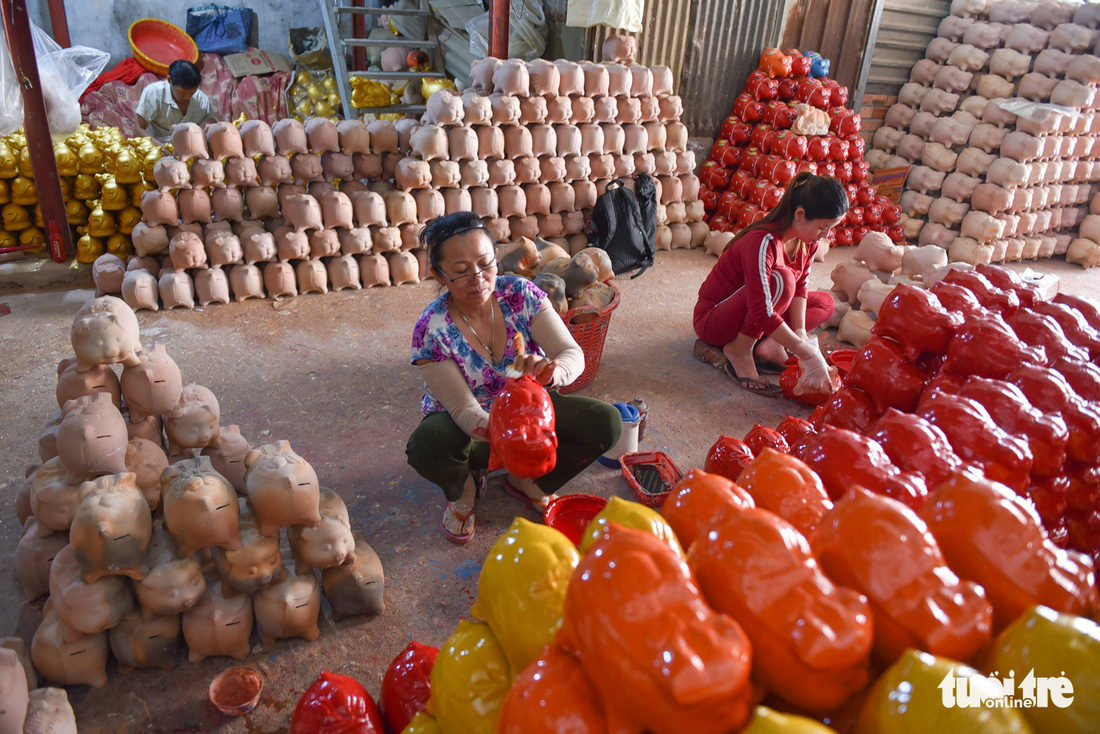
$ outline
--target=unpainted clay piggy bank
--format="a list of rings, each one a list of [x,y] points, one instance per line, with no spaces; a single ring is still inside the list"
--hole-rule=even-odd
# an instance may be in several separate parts
[[[330,120],[326,118],[311,118],[304,123],[304,129],[310,150],[314,153],[319,155],[324,152],[340,152],[340,140],[336,125]]]
[[[244,218],[244,196],[236,187],[229,188],[218,188],[214,190],[211,201],[213,217],[216,222],[241,222]]]
[[[1009,48],[1001,48],[992,52],[989,69],[991,73],[996,74],[1007,79],[1015,79],[1027,73],[1032,61],[1031,56]]]
[[[409,157],[405,157],[398,162],[395,174],[395,182],[401,190],[407,192],[417,189],[429,189],[432,185],[431,165],[423,160]]]
[[[419,263],[411,252],[405,251],[396,251],[386,255],[389,265],[390,274],[393,285],[414,284],[419,282]]]
[[[316,474],[311,465],[293,451],[288,441],[280,441],[251,450],[245,458],[246,474],[245,481],[250,500],[259,518],[261,532],[268,535],[287,525],[304,525],[315,527],[320,523],[319,504],[319,488]]]
[[[503,63],[500,59],[492,57],[486,57],[472,61],[470,77],[474,89],[483,92],[490,92],[493,88],[493,76],[497,68]]]
[[[180,123],[173,126],[170,136],[174,154],[180,160],[185,162],[194,158],[205,160],[209,158],[209,154],[206,148],[206,141],[201,127],[194,123]]]
[[[997,218],[984,211],[970,211],[963,219],[960,230],[962,236],[974,239],[981,243],[987,243],[1004,238],[1005,221]]]
[[[480,94],[473,90],[468,90],[463,93],[461,98],[463,103],[464,112],[463,119],[466,125],[486,124],[490,122],[492,118],[492,106],[488,96]]]
[[[67,478],[70,483],[92,476],[118,473],[126,470],[124,461],[127,439],[126,422],[108,393],[98,393],[68,401],[63,409],[63,418],[57,432],[57,445],[60,460],[65,469]]]
[[[249,157],[260,155],[275,156],[275,140],[271,128],[264,120],[248,120],[243,123],[240,128],[244,154]]]
[[[98,689],[107,684],[106,667],[109,649],[107,634],[103,632],[91,635],[72,634],[72,630],[62,622],[51,599],[46,604],[42,621],[34,635],[31,647],[32,660],[36,669],[46,680],[59,685],[88,685]]]
[[[210,125],[206,131],[207,140],[213,159],[220,161],[230,158],[245,158],[242,136],[235,125],[230,122],[217,122]]]
[[[125,460],[127,472],[134,473],[136,483],[150,509],[155,512],[160,506],[160,478],[164,469],[168,466],[167,457],[160,445],[147,439],[132,437],[128,443]]]
[[[1004,47],[1033,56],[1046,48],[1051,33],[1027,23],[1014,24],[1004,41]]]
[[[0,731],[17,733],[22,733],[29,705],[29,693],[27,675],[17,653],[12,649],[0,648]]]
[[[946,249],[935,245],[928,245],[919,247],[907,247],[902,262],[901,275],[909,277],[921,277],[932,268],[946,266],[948,261]]]
[[[178,192],[177,199],[180,221],[185,224],[194,223],[208,223],[213,221],[213,213],[210,195],[203,189],[188,189]]]
[[[929,140],[949,147],[966,145],[970,138],[975,125],[966,121],[952,117],[950,118],[939,118],[933,125],[930,131]]]
[[[168,670],[174,669],[178,663],[178,647],[181,637],[181,617],[177,614],[145,618],[135,611],[124,617],[117,626],[108,631],[108,639],[110,648],[117,661],[120,672],[127,673],[135,669],[153,667]]]
[[[169,252],[172,269],[182,271],[189,269],[202,268],[208,266],[206,253],[202,239],[193,232],[181,229],[170,239]]]
[[[353,208],[354,220],[359,227],[380,226],[387,226],[385,203],[381,195],[372,191],[355,192],[350,196]]]
[[[1086,269],[1100,265],[1100,244],[1087,238],[1080,237],[1071,240],[1066,252],[1066,262],[1079,265]]]
[[[112,296],[103,296],[88,302],[78,311],[74,320],[71,333],[72,346],[77,359],[78,371],[87,371],[95,366],[120,362],[126,365],[138,364],[137,354],[141,349],[138,323],[133,311],[123,300]]]
[[[492,79],[494,91],[506,95],[526,96],[530,94],[530,80],[527,62],[522,59],[511,58],[503,61],[493,72]]]
[[[201,385],[189,384],[182,389],[178,409],[165,421],[165,428],[169,443],[169,456],[175,456],[186,448],[203,448],[216,442],[219,435],[220,409],[216,398],[211,391]]]
[[[366,253],[370,251],[372,246],[371,235],[369,229],[364,227],[361,228],[357,227],[338,231],[338,238],[340,245],[340,251],[343,256]],[[330,268],[330,279],[332,274]]]
[[[77,724],[74,712],[64,689],[53,687],[31,690],[25,721],[23,725],[23,734],[77,734]]]
[[[172,156],[167,156],[158,160],[154,167],[154,180],[162,193],[183,189],[191,188],[190,175],[186,163]]]
[[[982,244],[972,238],[960,236],[955,238],[948,249],[949,258],[952,263],[957,262],[967,263],[972,265],[987,264],[991,262],[995,247],[987,244]]]
[[[280,156],[287,156],[294,154],[308,154],[308,138],[302,123],[292,118],[285,118],[276,122],[272,129],[275,138],[276,148]]]
[[[261,533],[254,513],[245,497],[239,498],[241,548],[236,550],[212,549],[212,554],[223,588],[228,587],[242,593],[253,593],[271,584],[279,575],[283,568],[282,559],[279,548],[279,537],[277,533],[269,536]]]
[[[1002,128],[988,123],[982,123],[975,126],[971,132],[969,139],[969,145],[989,153],[1000,149],[1002,143],[1009,132],[1006,128]]]
[[[16,580],[22,588],[26,599],[32,601],[49,592],[49,575],[53,560],[58,552],[69,544],[67,532],[52,532],[48,529],[40,527],[35,517],[29,517],[24,523],[24,531],[16,547],[13,560]]]
[[[162,498],[166,528],[172,535],[180,555],[187,556],[203,548],[214,546],[235,550],[241,547],[237,495],[228,481],[214,470],[208,456],[182,461],[166,468],[162,476]]]
[[[240,239],[243,250],[243,258],[247,265],[251,266],[258,262],[264,262],[275,259],[277,252],[277,248],[273,234],[262,230],[251,229],[242,232]]]
[[[383,255],[375,253],[360,256],[359,261],[360,273],[363,288],[370,288],[376,286],[390,286],[388,262]]]
[[[188,660],[194,663],[212,656],[228,656],[241,661],[249,655],[251,648],[249,641],[254,621],[252,598],[248,595],[234,593],[224,596],[220,582],[211,582],[197,603],[191,608],[183,613],[181,627],[189,651]]]
[[[191,177],[194,188],[206,187],[225,188],[225,169],[223,163],[218,160],[211,160],[205,161],[197,160],[192,163]]]
[[[146,576],[133,585],[143,615],[148,619],[159,616],[170,616],[190,609],[196,604],[206,590],[206,584],[197,555],[181,556],[177,554],[175,543],[170,534],[163,528],[162,520],[155,523],[146,561],[148,570]]]
[[[205,238],[205,246],[209,265],[216,268],[225,265],[232,265],[243,261],[244,254],[240,239],[236,234],[222,230],[215,230],[208,233]]]
[[[257,592],[253,597],[253,606],[263,645],[268,646],[278,639],[300,637],[311,641],[321,635],[317,623],[320,610],[321,588],[314,573],[299,575],[289,573],[284,569],[281,579]]]
[[[362,252],[366,252],[369,247],[352,252],[348,252],[339,257],[331,258],[327,264],[328,276],[334,291],[349,289],[357,290],[362,288],[358,262],[353,255]],[[352,230],[356,232],[366,232],[366,230]]]
[[[265,298],[262,275],[258,267],[251,263],[234,265],[230,272],[230,284],[235,298],[238,302],[250,298]],[[270,243],[272,257],[274,254],[274,244],[272,239]]]
[[[355,545],[352,562],[322,570],[321,578],[325,596],[332,607],[335,619],[340,619],[346,616],[371,615],[381,614],[384,610],[383,594],[384,590],[384,575],[382,565],[376,553],[360,534],[354,534]]]
[[[265,186],[273,186],[277,184],[291,183],[294,179],[294,174],[292,170],[290,160],[285,156],[278,155],[274,156],[264,156],[260,158],[257,167],[260,182]]]
[[[150,226],[144,222],[138,222],[131,233],[131,239],[134,245],[136,253],[139,257],[154,254],[160,254],[167,251],[169,242],[167,231],[163,225]],[[174,219],[171,224],[177,224]]]
[[[448,135],[446,129],[435,125],[422,125],[412,132],[410,142],[412,153],[424,161],[431,161],[437,159],[449,159]]]
[[[939,190],[942,186],[946,175],[943,171],[938,171],[926,166],[915,166],[910,169],[906,183],[909,189],[925,193]]]
[[[427,99],[425,120],[436,125],[445,125],[460,124],[464,117],[464,110],[462,98],[457,92],[444,88],[433,94]]]
[[[288,535],[295,562],[295,571],[299,574],[309,573],[313,568],[328,569],[354,560],[355,541],[353,537],[346,505],[337,493],[329,489],[320,489],[320,508],[321,524],[315,528],[300,526],[290,526]]]
[[[118,377],[108,365],[98,365],[84,372],[77,372],[77,361],[73,358],[65,358],[58,363],[57,372],[58,376],[56,395],[59,407],[63,407],[70,400],[99,393],[107,393],[117,408],[121,408],[121,390]]]
[[[904,251],[902,247],[895,245],[884,233],[872,231],[863,237],[857,248],[857,257],[861,260],[872,270],[892,273],[898,270],[901,266]]]
[[[239,426],[233,424],[221,427],[217,441],[204,448],[201,455],[209,457],[213,468],[220,474],[227,479],[239,494],[245,494],[247,491],[244,479],[245,473],[244,459],[251,448],[247,440],[241,435]]]
[[[1012,190],[996,184],[983,183],[975,187],[971,199],[971,204],[974,209],[995,214],[1007,211],[1012,208],[1014,196]]]
[[[145,562],[152,531],[152,518],[150,508],[136,482],[136,474],[124,472],[83,483],[79,491],[80,502],[70,530],[70,541],[85,582],[91,584],[105,576],[112,575],[141,579],[146,574]]]
[[[868,280],[876,277],[871,269],[861,263],[853,261],[846,261],[838,264],[831,273],[831,278],[833,285],[832,291],[843,295],[849,303],[857,304],[859,288]]]
[[[298,262],[295,268],[298,290],[300,294],[317,293],[327,293],[327,273],[324,263],[318,259],[314,260],[302,260]],[[323,230],[331,235],[335,241],[335,233],[331,230]],[[333,251],[328,255],[338,253],[338,247]]]
[[[80,636],[103,632],[118,624],[122,617],[132,610],[134,600],[125,578],[118,576],[105,576],[92,583],[85,583],[73,547],[69,544],[55,555],[50,571],[50,590],[51,600],[58,615],[65,625],[64,639],[71,641]]]
[[[1051,32],[1048,41],[1049,47],[1069,52],[1081,52],[1092,46],[1094,33],[1091,29],[1071,23],[1061,23]]]
[[[972,147],[968,147],[959,154],[956,163],[956,170],[967,175],[978,177],[984,177],[990,166],[998,157],[991,153],[986,153],[979,149]]]
[[[936,198],[929,208],[928,217],[930,223],[938,223],[950,228],[956,228],[970,208],[970,204],[958,202],[946,197]]]

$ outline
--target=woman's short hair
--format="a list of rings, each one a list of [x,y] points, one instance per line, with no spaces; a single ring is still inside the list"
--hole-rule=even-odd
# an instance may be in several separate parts
[[[201,83],[201,74],[197,66],[190,61],[182,60],[176,60],[169,65],[168,76],[172,85],[189,90],[197,89]]]

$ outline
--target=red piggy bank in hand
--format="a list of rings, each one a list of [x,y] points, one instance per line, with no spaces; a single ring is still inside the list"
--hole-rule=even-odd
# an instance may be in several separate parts
[[[545,388],[528,374],[518,378],[510,378],[504,388],[494,399],[489,414],[490,470],[506,468],[518,478],[540,478],[555,467],[558,442],[555,431],[555,415],[553,405]]]

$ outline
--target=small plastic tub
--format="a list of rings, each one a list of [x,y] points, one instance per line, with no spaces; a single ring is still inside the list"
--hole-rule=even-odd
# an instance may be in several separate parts
[[[231,716],[241,716],[252,710],[258,703],[264,684],[262,675],[253,668],[245,666],[237,666],[225,670],[212,681],[209,688],[209,698],[213,705],[224,714]]]
[[[617,469],[621,467],[619,459],[622,455],[636,452],[638,447],[638,437],[640,421],[640,413],[636,407],[625,403],[618,402],[613,404],[619,411],[622,419],[622,433],[618,442],[602,456],[597,457],[597,461],[604,466]]]
[[[843,379],[850,369],[858,350],[849,348],[841,348],[833,351],[828,355],[828,361],[838,369],[839,376]]]
[[[544,523],[548,526],[560,531],[575,544],[579,545],[584,531],[593,518],[607,505],[607,498],[586,494],[570,494],[561,496],[549,503],[544,513]]]

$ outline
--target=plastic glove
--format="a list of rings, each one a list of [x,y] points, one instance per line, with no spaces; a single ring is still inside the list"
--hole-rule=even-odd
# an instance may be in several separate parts
[[[804,372],[803,378],[795,388],[796,395],[805,392],[832,392],[832,382],[827,363],[820,351],[816,337],[814,338],[806,338],[793,352]]]

